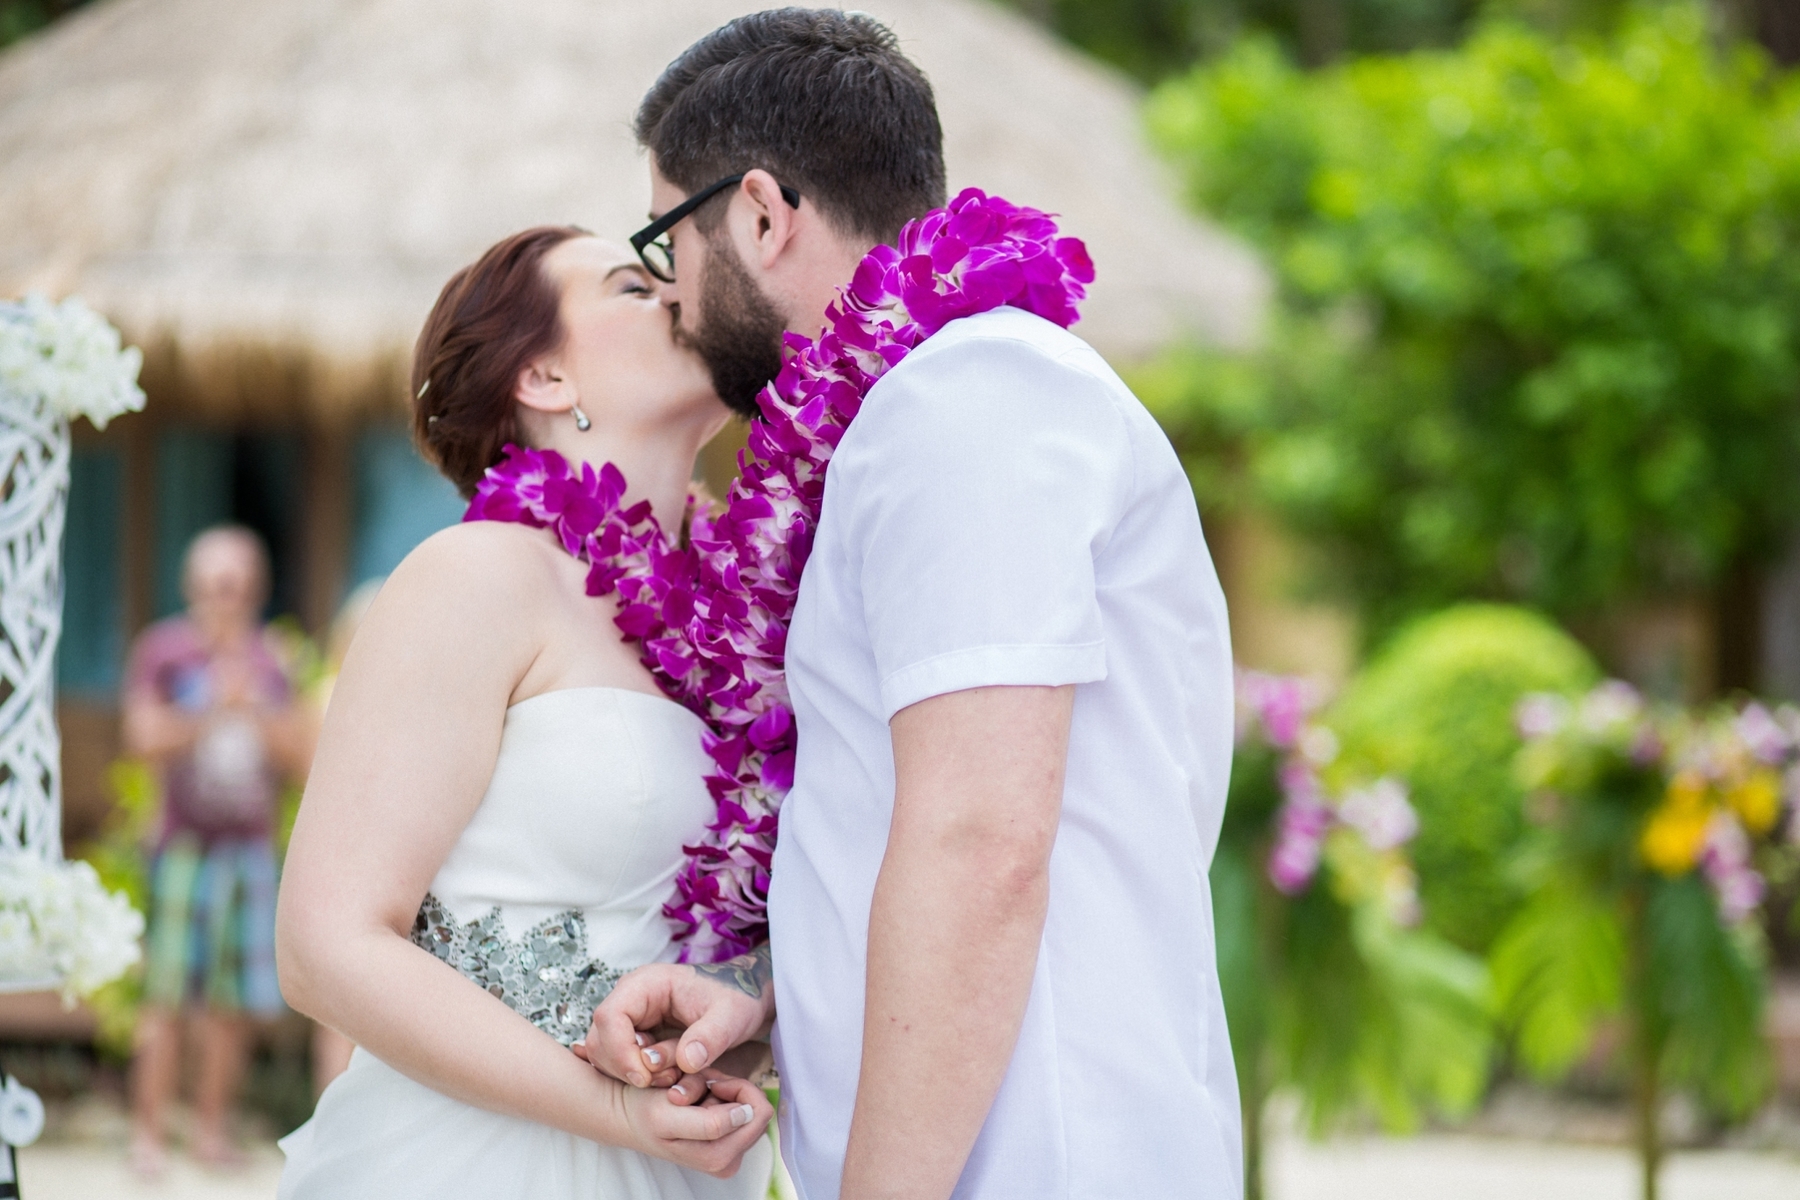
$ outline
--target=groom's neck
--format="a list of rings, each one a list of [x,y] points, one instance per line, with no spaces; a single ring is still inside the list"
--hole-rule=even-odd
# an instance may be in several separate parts
[[[850,282],[859,263],[875,245],[865,238],[830,238],[819,240],[803,271],[792,281],[786,306],[788,331],[810,337],[817,336],[825,321],[825,310],[837,297],[840,290]]]

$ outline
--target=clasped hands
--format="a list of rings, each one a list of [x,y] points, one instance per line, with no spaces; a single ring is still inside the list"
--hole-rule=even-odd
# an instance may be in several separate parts
[[[574,1045],[574,1052],[602,1073],[627,1085],[624,1094],[625,1116],[647,1153],[724,1179],[735,1174],[744,1156],[762,1135],[774,1113],[761,1088],[750,1079],[766,1066],[767,1046],[762,1041],[773,1019],[773,994],[765,951],[719,965],[651,964],[623,977],[594,1014],[585,1042]]]

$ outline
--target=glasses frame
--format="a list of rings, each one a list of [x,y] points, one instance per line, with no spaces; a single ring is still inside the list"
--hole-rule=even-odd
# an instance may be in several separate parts
[[[673,283],[673,247],[664,240],[669,230],[693,213],[705,202],[724,189],[741,183],[747,171],[728,176],[698,191],[629,238],[630,243],[646,270],[663,283]],[[778,185],[783,198],[790,207],[799,209],[801,201],[800,192],[786,185]],[[669,265],[667,271],[653,261],[647,252],[652,245],[658,246]]]

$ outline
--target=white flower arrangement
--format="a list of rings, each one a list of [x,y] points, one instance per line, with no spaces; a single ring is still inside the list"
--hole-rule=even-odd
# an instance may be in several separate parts
[[[77,860],[46,860],[26,851],[0,854],[0,990],[61,990],[68,1005],[118,978],[138,961],[145,921],[123,892],[108,893],[91,864]]]
[[[17,302],[0,302],[0,399],[22,398],[28,403],[41,399],[54,417],[69,421],[85,416],[97,429],[103,429],[113,417],[143,409],[146,397],[137,382],[143,356],[137,348],[123,346],[118,330],[74,296],[55,304],[37,293]]]

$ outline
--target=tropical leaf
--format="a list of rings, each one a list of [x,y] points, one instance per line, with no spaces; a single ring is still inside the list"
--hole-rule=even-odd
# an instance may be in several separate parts
[[[1488,970],[1480,960],[1430,932],[1399,929],[1372,910],[1359,913],[1355,927],[1360,945],[1386,1000],[1398,1039],[1393,1070],[1407,1097],[1424,1097],[1435,1109],[1453,1116],[1466,1113],[1481,1099],[1490,1066],[1493,1023]]]
[[[1500,934],[1490,959],[1495,1004],[1503,1024],[1516,1032],[1518,1052],[1527,1068],[1546,1079],[1560,1076],[1589,1048],[1598,1022],[1620,1011],[1624,993],[1625,937],[1618,909],[1591,890],[1560,880],[1542,888]]]
[[[1380,1051],[1371,1047],[1385,1038],[1381,997],[1351,929],[1351,913],[1323,886],[1315,886],[1290,901],[1282,915],[1281,935],[1272,943],[1279,985],[1274,997],[1275,1028],[1272,1037],[1279,1078],[1298,1087],[1310,1129],[1321,1134],[1333,1119],[1371,1099],[1385,1109],[1377,1095],[1386,1074],[1379,1069]]]
[[[1317,1134],[1346,1112],[1369,1108],[1393,1132],[1415,1129],[1427,1108],[1452,1115],[1466,1111],[1482,1095],[1492,1042],[1486,971],[1479,960],[1429,932],[1398,928],[1375,903],[1345,909],[1318,888],[1295,907],[1283,966],[1287,969],[1276,1039],[1289,1077],[1300,1086],[1308,1126]]]
[[[1645,910],[1650,990],[1665,1041],[1663,1070],[1669,1082],[1690,1085],[1707,1102],[1730,1116],[1742,1116],[1765,1095],[1771,1079],[1771,1063],[1762,1031],[1764,989],[1763,950],[1755,926],[1727,927],[1720,923],[1714,899],[1700,879],[1691,876],[1657,883],[1651,890]]]
[[[1245,1084],[1244,1072],[1260,1060],[1266,1040],[1269,1011],[1267,978],[1258,941],[1257,882],[1254,866],[1240,854],[1221,848],[1212,865],[1210,878],[1214,907],[1216,954],[1228,1027],[1241,1085]]]

